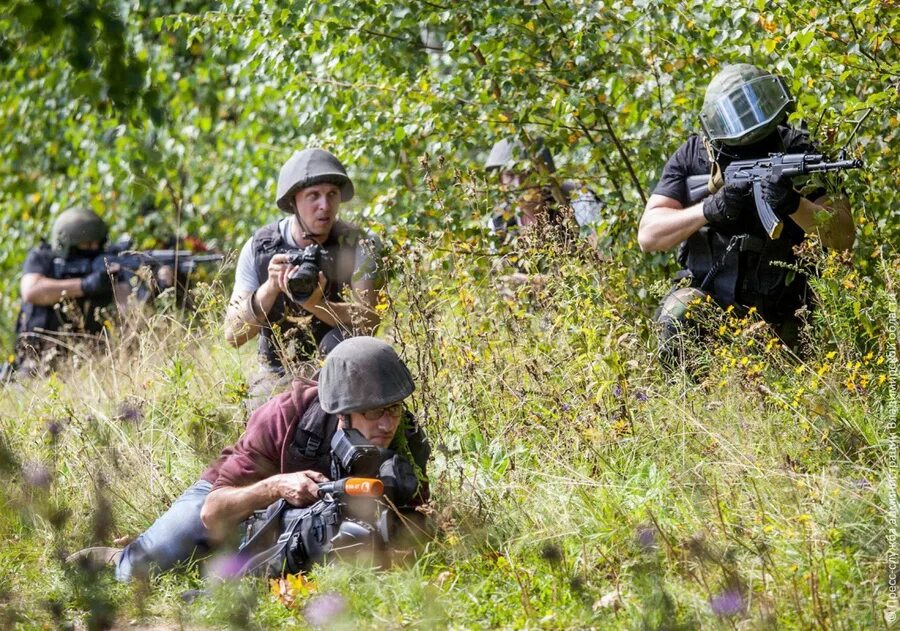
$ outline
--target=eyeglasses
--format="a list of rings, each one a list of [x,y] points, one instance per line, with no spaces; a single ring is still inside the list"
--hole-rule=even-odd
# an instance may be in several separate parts
[[[368,420],[373,421],[380,419],[386,412],[391,418],[398,418],[402,416],[405,408],[403,402],[399,402],[388,406],[363,411],[359,412]]]

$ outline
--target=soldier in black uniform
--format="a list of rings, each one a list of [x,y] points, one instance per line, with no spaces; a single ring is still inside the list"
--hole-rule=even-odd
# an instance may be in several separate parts
[[[108,270],[95,268],[85,271],[103,250],[108,236],[108,228],[104,221],[90,209],[77,208],[63,211],[53,224],[50,243],[44,242],[29,252],[24,263],[21,285],[22,303],[16,326],[15,359],[12,368],[23,374],[37,374],[53,367],[55,359],[63,355],[67,349],[84,342],[96,342],[103,330],[103,323],[109,316],[108,309],[112,305],[117,284]],[[128,292],[126,284],[121,290]]]
[[[784,225],[779,237],[771,240],[759,221],[749,183],[722,185],[721,174],[731,161],[765,157],[771,153],[818,153],[805,131],[787,125],[787,115],[795,103],[782,79],[747,63],[724,67],[708,86],[700,119],[705,134],[691,136],[669,159],[642,216],[638,234],[638,243],[644,252],[664,251],[680,244],[678,260],[684,269],[679,274],[679,285],[665,296],[655,317],[660,327],[662,358],[681,358],[685,313],[691,303],[708,297],[721,307],[733,306],[740,315],[753,307],[787,344],[796,347],[802,309],[811,299],[805,276],[786,269],[798,263],[793,249],[811,233],[817,233],[824,247],[849,250],[854,240],[854,228],[847,198],[826,196],[822,190],[801,197],[788,178],[772,177],[762,183],[764,196]],[[714,193],[692,206],[688,199],[687,177],[703,174],[710,175]]]

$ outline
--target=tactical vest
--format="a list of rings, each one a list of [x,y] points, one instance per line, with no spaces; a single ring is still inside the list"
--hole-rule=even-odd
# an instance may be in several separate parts
[[[679,262],[691,274],[693,286],[709,292],[720,305],[754,307],[767,322],[781,322],[789,318],[806,301],[807,285],[805,276],[789,268],[798,265],[792,247],[800,242],[783,236],[773,241],[764,235],[742,234],[731,236],[705,226],[688,238],[680,253]]]
[[[755,307],[763,319],[772,323],[779,323],[793,317],[793,313],[807,301],[808,288],[805,275],[794,270],[799,263],[792,249],[805,239],[804,231],[787,219],[779,239],[769,239],[755,212],[744,212],[738,225],[731,233],[706,225],[681,244],[677,260],[692,278],[692,286],[708,291],[721,306]],[[705,142],[707,160],[711,166],[710,189],[713,194],[723,185],[721,173],[727,164],[720,165],[716,163],[711,146]],[[760,147],[759,151],[786,150],[780,133],[777,147]]]
[[[36,305],[22,301],[16,324],[16,364],[18,365],[28,357],[40,359],[41,352],[53,343],[44,336],[63,330],[68,330],[81,333],[96,334],[103,330],[103,317],[100,311],[112,303],[112,297],[104,300],[81,298],[74,298],[52,305]],[[47,275],[48,278],[59,279],[78,278],[91,272],[90,261],[85,260],[86,265],[79,265],[80,260],[68,260],[61,257],[56,257]],[[38,249],[48,254],[53,250],[49,244],[42,242]]]
[[[277,298],[267,317],[269,323],[260,330],[258,350],[261,361],[274,371],[283,374],[286,359],[307,359],[315,356],[318,344],[333,327],[316,318],[281,294]],[[326,277],[325,298],[330,301],[340,301],[344,290],[350,286],[356,262],[356,249],[364,234],[361,230],[351,224],[338,220],[334,225],[328,238],[324,244],[319,267]],[[251,246],[256,264],[255,271],[260,285],[268,279],[268,265],[274,255],[292,250],[284,241],[277,221],[260,229],[254,234]]]

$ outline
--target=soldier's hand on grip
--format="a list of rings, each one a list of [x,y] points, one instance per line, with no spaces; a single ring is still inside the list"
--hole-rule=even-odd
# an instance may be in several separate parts
[[[706,198],[703,203],[703,213],[709,224],[721,228],[734,226],[747,206],[753,203],[752,192],[752,184],[748,181],[742,181],[727,184],[713,195]]]
[[[112,280],[110,275],[105,269],[92,272],[81,279],[81,289],[84,296],[92,298],[109,296],[112,292]]]
[[[772,174],[761,180],[762,193],[764,198],[778,217],[783,219],[796,212],[799,206],[801,196],[793,187],[790,179],[785,177]]]

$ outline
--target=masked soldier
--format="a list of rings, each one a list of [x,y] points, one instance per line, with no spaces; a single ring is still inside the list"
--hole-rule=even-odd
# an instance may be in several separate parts
[[[521,141],[507,138],[494,143],[484,168],[490,173],[497,171],[500,189],[507,197],[495,209],[488,222],[491,232],[502,237],[515,237],[520,227],[536,225],[540,221],[555,227],[564,225],[560,205],[570,204],[582,235],[592,236],[596,225],[600,219],[601,204],[594,193],[576,181],[563,181],[554,192],[554,184],[548,183],[556,169],[553,156],[540,139],[536,142],[537,150],[534,157],[529,157]]]
[[[340,204],[353,198],[355,188],[344,167],[336,157],[323,149],[314,148],[295,152],[281,168],[277,187],[276,204],[287,216],[258,230],[243,246],[238,260],[235,283],[225,321],[226,340],[237,347],[258,335],[259,356],[263,369],[251,385],[251,397],[264,400],[278,385],[286,385],[299,362],[326,354],[348,334],[372,331],[380,320],[375,310],[383,280],[379,273],[380,245],[374,236],[338,218]],[[304,295],[294,293],[290,288],[305,280],[312,280],[310,291]]]
[[[700,116],[703,135],[693,135],[671,156],[645,209],[638,231],[638,243],[644,252],[664,251],[680,244],[677,258],[683,269],[678,276],[682,284],[664,298],[656,316],[661,332],[661,353],[664,359],[680,356],[685,312],[693,302],[705,301],[707,296],[721,307],[733,306],[738,313],[746,313],[752,306],[786,343],[796,346],[800,322],[798,313],[810,300],[806,277],[787,268],[798,265],[793,248],[802,242],[807,234],[817,232],[824,247],[849,250],[854,240],[854,226],[846,198],[828,196],[821,189],[803,197],[788,178],[775,176],[761,182],[764,197],[784,225],[779,237],[773,239],[765,232],[757,214],[750,182],[722,185],[722,172],[732,161],[767,157],[771,153],[818,153],[804,130],[787,126],[787,117],[795,103],[782,79],[747,63],[723,67],[708,86]],[[687,181],[690,176],[710,174],[710,195],[698,203],[690,204]]]
[[[378,452],[377,477],[385,481],[385,494],[397,509],[411,509],[428,500],[428,488],[425,468],[431,451],[422,431],[404,407],[404,400],[415,390],[408,368],[390,345],[373,337],[358,336],[339,343],[327,357],[318,382],[294,380],[291,391],[278,395],[253,413],[241,438],[232,446],[225,449],[194,484],[147,531],[123,549],[107,547],[86,548],[69,557],[69,561],[90,566],[115,565],[117,578],[123,581],[155,571],[163,571],[206,552],[220,543],[234,539],[244,519],[282,499],[292,506],[306,507],[320,500],[319,484],[335,478],[335,465],[344,451],[342,438],[355,429],[357,446],[362,443]],[[354,471],[337,471],[338,475],[361,475]]]
[[[114,301],[115,277],[105,268],[97,268],[93,263],[103,250],[108,236],[107,224],[91,210],[78,208],[64,211],[54,222],[51,233],[51,244],[43,242],[28,253],[24,265],[21,283],[22,304],[16,327],[16,344],[14,368],[24,373],[33,374],[52,367],[53,359],[80,341],[95,340],[102,331],[106,308]]]

